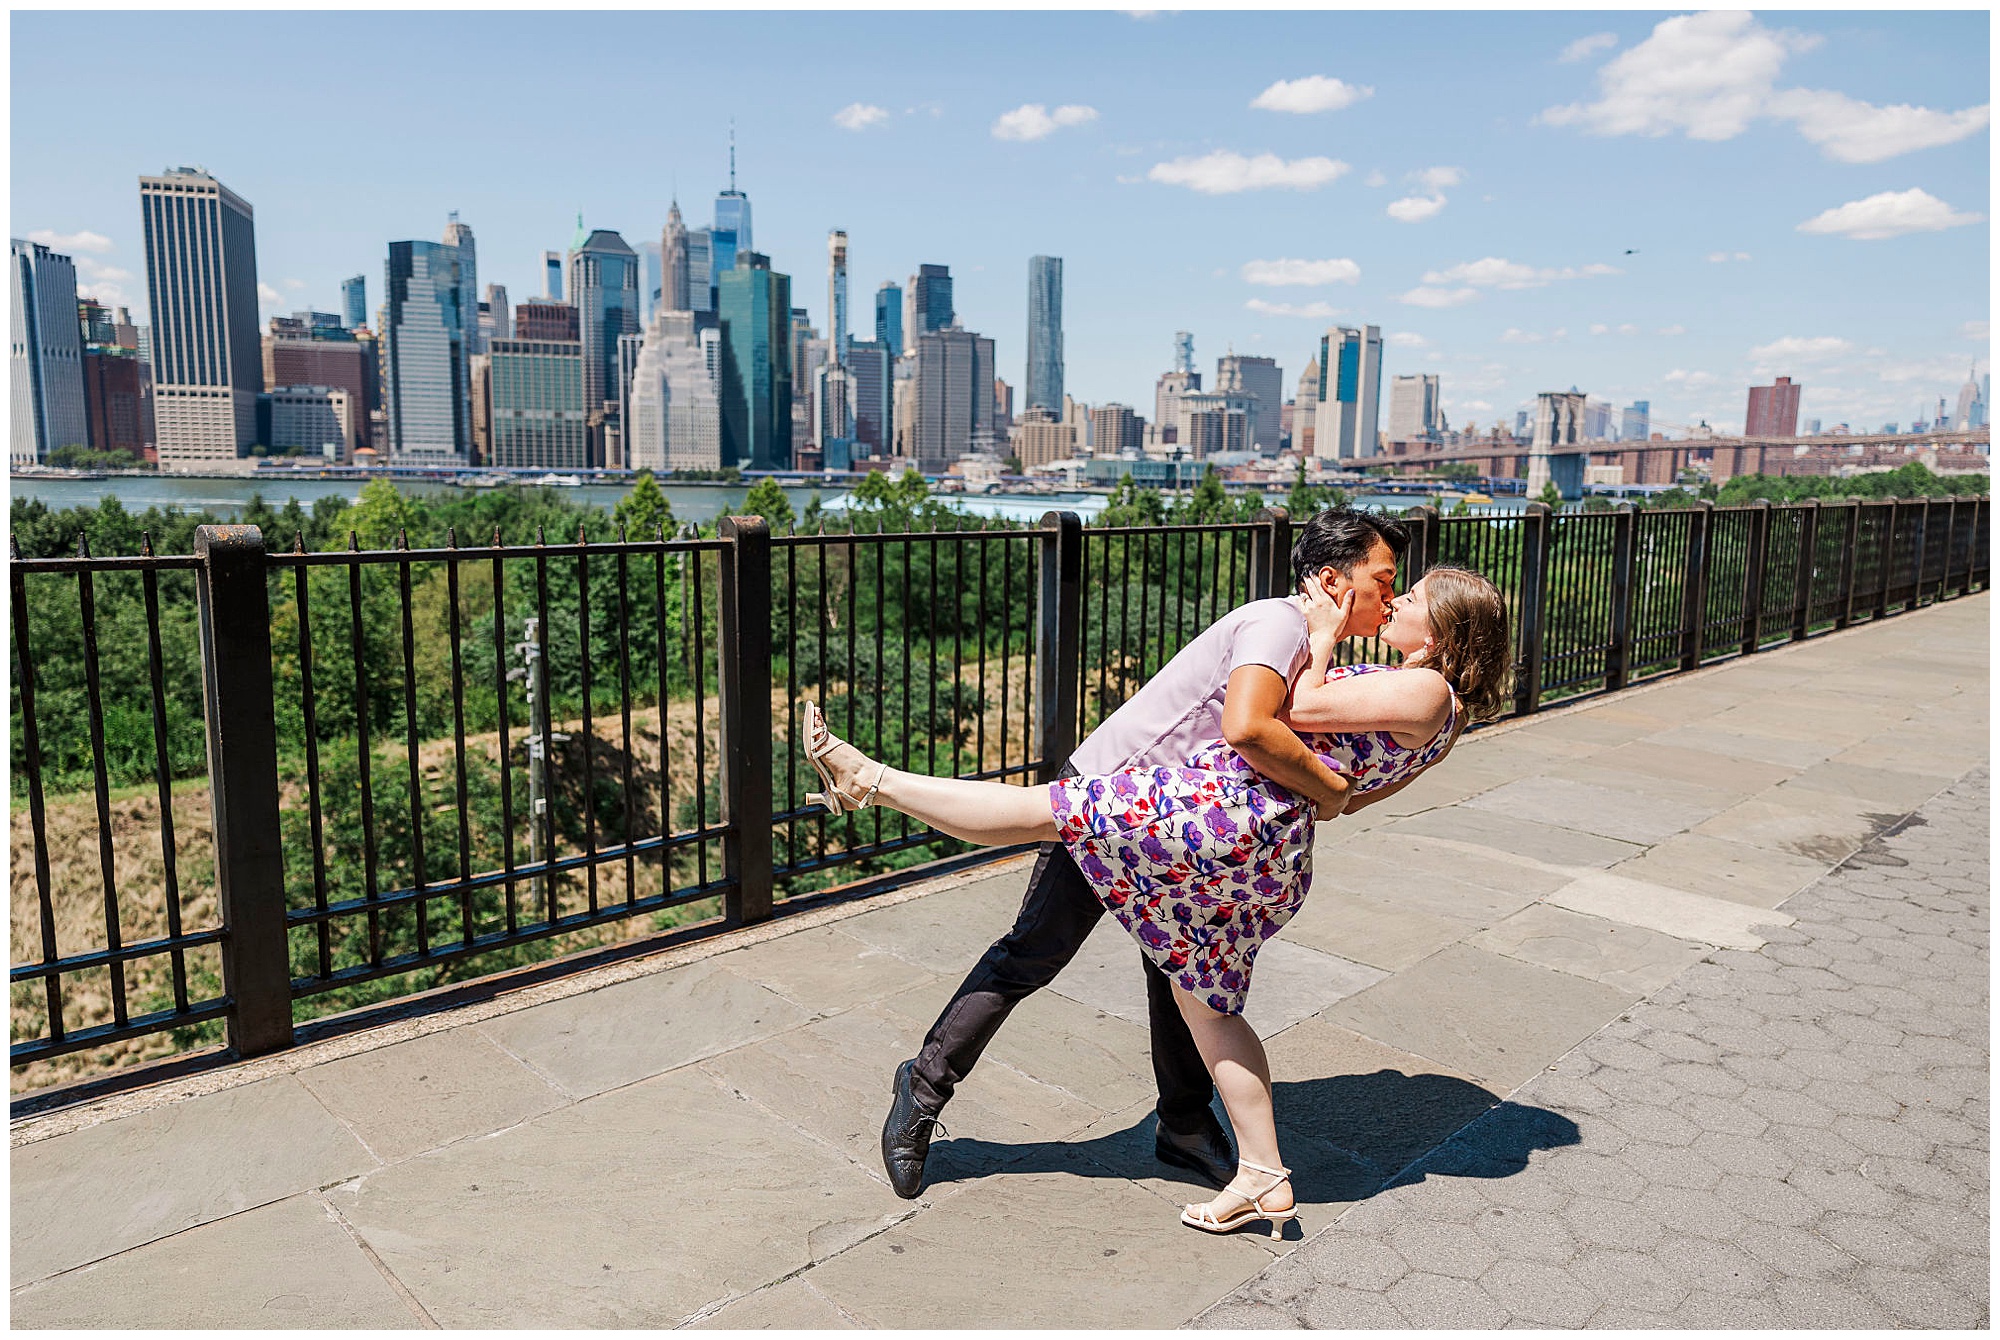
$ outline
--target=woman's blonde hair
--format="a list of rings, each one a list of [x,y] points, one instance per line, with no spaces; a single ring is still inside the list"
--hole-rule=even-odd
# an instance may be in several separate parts
[[[1427,569],[1423,576],[1432,644],[1409,663],[1424,665],[1441,673],[1476,720],[1496,716],[1506,703],[1511,662],[1509,622],[1504,599],[1492,582],[1475,572],[1460,567],[1438,566]]]

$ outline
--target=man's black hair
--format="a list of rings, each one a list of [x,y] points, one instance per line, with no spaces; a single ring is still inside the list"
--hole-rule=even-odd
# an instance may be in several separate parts
[[[1345,506],[1325,509],[1311,517],[1301,529],[1290,556],[1294,573],[1294,591],[1312,573],[1328,565],[1351,578],[1354,569],[1370,556],[1378,539],[1387,544],[1400,562],[1409,544],[1409,531],[1398,521]]]

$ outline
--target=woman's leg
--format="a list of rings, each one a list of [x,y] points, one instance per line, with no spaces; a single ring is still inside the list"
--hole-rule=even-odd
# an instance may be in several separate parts
[[[1253,1027],[1240,1015],[1226,1015],[1213,1010],[1190,993],[1176,987],[1174,995],[1231,1118],[1240,1159],[1274,1168],[1284,1167],[1279,1154],[1267,1057]],[[1216,1216],[1225,1218],[1272,1183],[1272,1176],[1243,1166],[1224,1193],[1209,1202]],[[1264,1206],[1275,1211],[1293,1205],[1292,1188],[1286,1183],[1262,1198]]]
[[[962,840],[988,846],[1054,841],[1059,835],[1046,786],[1021,787],[998,782],[929,777],[885,767],[876,783],[878,764],[845,742],[822,760],[832,773],[841,792],[857,800],[876,784],[874,803],[892,808]]]

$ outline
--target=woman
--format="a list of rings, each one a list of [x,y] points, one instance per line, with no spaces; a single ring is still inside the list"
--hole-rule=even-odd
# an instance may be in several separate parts
[[[1224,740],[1203,746],[1181,767],[1141,767],[1059,780],[1044,789],[908,774],[867,758],[829,733],[815,705],[807,703],[808,756],[827,789],[808,798],[838,812],[880,803],[964,840],[993,846],[1062,840],[1100,900],[1174,982],[1176,1000],[1229,1113],[1239,1144],[1238,1174],[1214,1200],[1182,1210],[1184,1224],[1214,1233],[1263,1220],[1275,1239],[1295,1213],[1287,1172],[1279,1160],[1266,1055],[1242,1013],[1256,953],[1296,911],[1310,886],[1314,821],[1332,817],[1252,770]],[[1349,781],[1343,808],[1355,809],[1391,794],[1447,754],[1469,720],[1498,712],[1509,661],[1507,617],[1499,592],[1484,578],[1462,568],[1435,568],[1392,604],[1379,638],[1404,656],[1401,667],[1331,665],[1355,607],[1352,589],[1340,603],[1310,584],[1301,596],[1312,657],[1289,691],[1286,720],[1328,767]]]

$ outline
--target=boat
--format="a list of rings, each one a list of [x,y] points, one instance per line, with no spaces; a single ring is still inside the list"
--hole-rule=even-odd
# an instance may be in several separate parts
[[[583,480],[575,474],[563,475],[549,473],[527,482],[534,486],[574,488],[582,486]]]

